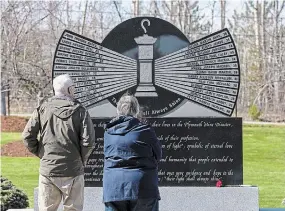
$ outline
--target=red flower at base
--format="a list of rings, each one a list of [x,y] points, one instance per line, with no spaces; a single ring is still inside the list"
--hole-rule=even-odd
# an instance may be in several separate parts
[[[221,187],[222,185],[222,181],[220,180],[219,179],[216,183],[216,187]]]

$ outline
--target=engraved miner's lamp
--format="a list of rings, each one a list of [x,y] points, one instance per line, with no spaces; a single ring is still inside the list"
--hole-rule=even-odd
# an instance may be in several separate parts
[[[144,26],[143,25],[144,22],[147,22],[149,26],[150,25],[150,21],[148,19],[144,19],[141,21],[141,25],[144,30],[145,34],[142,36],[133,39],[135,40],[135,41],[138,45],[138,54],[139,68],[138,66],[139,74],[139,82],[135,95],[137,97],[158,97],[158,95],[155,88],[153,84],[153,52],[153,44],[156,42],[157,38],[155,38],[146,34],[146,30]]]

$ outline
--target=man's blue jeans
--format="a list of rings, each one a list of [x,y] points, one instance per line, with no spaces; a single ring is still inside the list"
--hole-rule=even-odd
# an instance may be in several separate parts
[[[136,200],[118,201],[109,202],[105,203],[105,211],[159,211],[159,204],[158,199],[140,199]]]

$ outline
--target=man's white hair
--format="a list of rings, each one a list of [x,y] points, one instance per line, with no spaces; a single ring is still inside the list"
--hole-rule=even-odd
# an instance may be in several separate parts
[[[126,95],[121,97],[117,105],[117,114],[120,115],[130,115],[136,117],[137,117],[140,111],[140,107],[138,101],[136,97],[130,95]]]
[[[60,96],[62,95],[66,96],[70,96],[70,92],[68,90],[69,87],[74,86],[74,83],[71,77],[67,74],[63,74],[58,76],[53,79],[53,86],[55,94]]]

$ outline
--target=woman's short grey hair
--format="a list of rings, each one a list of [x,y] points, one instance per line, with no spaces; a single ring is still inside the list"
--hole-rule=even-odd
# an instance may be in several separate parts
[[[121,97],[117,105],[117,114],[120,115],[128,115],[132,116],[137,117],[140,111],[140,107],[137,98],[131,95],[126,95]]]

